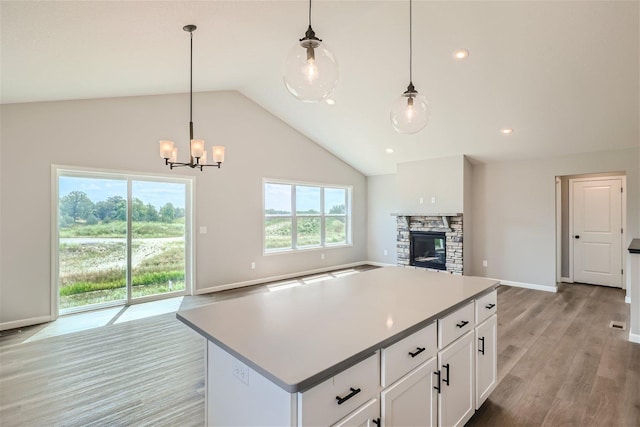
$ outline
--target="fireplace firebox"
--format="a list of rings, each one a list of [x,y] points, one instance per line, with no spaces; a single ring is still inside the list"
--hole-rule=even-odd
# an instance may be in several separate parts
[[[420,267],[441,270],[446,270],[446,234],[443,232],[419,231],[411,231],[409,236],[410,244],[410,265]]]

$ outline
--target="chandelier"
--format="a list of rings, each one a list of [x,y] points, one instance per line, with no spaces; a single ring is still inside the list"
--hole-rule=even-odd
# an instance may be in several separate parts
[[[212,146],[212,164],[207,164],[207,152],[204,146],[205,142],[201,139],[194,139],[193,134],[192,106],[193,90],[193,32],[198,28],[194,25],[185,25],[182,30],[190,33],[190,120],[189,124],[190,138],[190,158],[189,162],[177,162],[177,149],[173,141],[165,140],[160,140],[160,155],[165,161],[165,165],[167,165],[172,169],[175,167],[183,167],[198,168],[202,171],[204,167],[215,167],[220,168],[224,161],[225,151],[225,146]]]

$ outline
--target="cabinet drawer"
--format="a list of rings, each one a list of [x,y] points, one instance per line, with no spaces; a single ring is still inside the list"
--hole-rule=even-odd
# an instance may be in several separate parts
[[[433,323],[386,348],[382,350],[382,386],[387,387],[418,366],[432,357],[437,354],[437,331],[435,320]]]
[[[472,301],[462,307],[442,318],[438,320],[438,344],[440,349],[445,347],[467,332],[473,330],[475,325],[474,306],[474,302]]]
[[[353,412],[337,423],[332,426],[334,427],[367,427],[379,424],[380,414],[380,405],[378,399],[372,399],[364,405]],[[377,421],[377,424],[373,421]]]
[[[476,315],[475,313],[476,325],[481,323],[497,312],[497,290],[495,290],[481,297],[476,300]]]
[[[380,373],[379,352],[331,378],[304,392],[298,394],[298,425],[311,426],[330,425],[343,418],[369,400],[376,397],[379,391]]]

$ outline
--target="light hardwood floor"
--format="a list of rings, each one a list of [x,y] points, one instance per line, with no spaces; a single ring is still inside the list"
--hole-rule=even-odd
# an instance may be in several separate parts
[[[202,426],[204,417],[204,342],[200,336],[175,319],[175,314],[171,313],[145,319],[110,325],[86,331],[24,343],[19,333],[0,337],[0,426],[70,426],[107,425]],[[624,291],[593,286],[561,284],[557,294],[501,286],[498,295],[499,385],[468,425],[477,426],[548,425],[640,426],[640,345],[627,342],[628,332],[608,329],[610,320],[628,321],[628,307],[624,302]],[[262,285],[217,294],[184,298],[183,309],[256,292],[266,292],[268,288]]]

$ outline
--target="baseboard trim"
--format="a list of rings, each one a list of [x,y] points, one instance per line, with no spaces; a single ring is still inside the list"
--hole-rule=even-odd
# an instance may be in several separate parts
[[[370,264],[374,265],[376,264],[365,261],[360,262],[330,266],[316,269],[298,272],[275,276],[266,277],[250,280],[215,286],[211,286],[206,288],[198,289],[193,293],[196,295],[204,294],[238,288],[287,279],[307,275],[321,273],[329,271],[355,267],[362,265]]]
[[[571,278],[565,277],[561,277],[560,280],[561,282],[566,283],[573,283],[573,280]]]
[[[386,263],[371,261],[367,261],[362,264],[364,264],[371,265],[379,267],[393,267],[398,265],[396,264]]]
[[[557,291],[557,285],[553,287],[540,285],[521,282],[510,281],[500,280],[501,284],[504,285],[515,287],[525,288],[529,289],[542,291],[556,293]],[[499,280],[498,278],[493,280]]]
[[[640,334],[637,334],[629,333],[629,341],[631,342],[640,344]]]
[[[52,320],[50,316],[40,316],[36,317],[18,320],[7,322],[0,323],[0,331],[19,328],[48,322]]]

